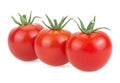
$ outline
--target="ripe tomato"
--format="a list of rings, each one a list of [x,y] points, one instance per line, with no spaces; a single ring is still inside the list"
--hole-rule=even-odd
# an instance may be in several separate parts
[[[56,27],[60,24],[56,24],[56,26],[48,27],[51,29],[43,29],[38,35],[35,40],[35,50],[37,55],[39,59],[45,63],[53,66],[57,66],[62,65],[67,63],[68,61],[65,49],[66,43],[66,42],[70,36],[72,34],[69,31],[65,30],[61,30],[61,26],[63,29],[62,25],[63,25],[61,22],[66,19],[65,18],[67,17],[63,18],[63,20],[62,19],[60,23],[61,23],[62,24],[58,27]],[[47,15],[46,16],[49,20],[50,23],[51,21]],[[67,23],[69,20],[66,22]],[[44,22],[43,23],[46,25]]]
[[[20,26],[17,27],[11,30],[10,34],[9,32],[8,41],[8,45],[10,50],[15,57],[21,60],[28,61],[32,60],[37,59],[37,58],[36,54],[34,50],[34,46],[33,43],[34,45],[34,40],[37,35],[39,32],[39,31],[43,29],[43,28],[42,26],[38,24],[34,24],[30,21],[32,23],[27,22],[29,23],[26,22],[26,24],[22,24],[25,22],[22,22],[21,24],[18,22],[12,17],[15,22],[16,23],[20,25]],[[25,19],[26,18],[22,17],[19,13],[21,19]]]
[[[69,40],[68,40],[66,49],[68,58],[71,64],[75,67],[81,70],[88,71],[94,71],[99,69],[105,65],[108,61],[111,55],[112,49],[112,44],[110,39],[108,35],[105,33],[101,31],[95,31],[102,28],[99,28],[95,30],[93,29],[95,21],[95,17],[94,20],[91,21],[89,25],[93,25],[92,26],[92,27],[90,26],[86,29],[85,29],[83,24],[81,20],[79,19],[81,24],[82,24],[81,29],[79,25],[78,25],[81,30],[82,28],[82,32],[77,32],[72,35]],[[88,30],[89,28],[89,32]]]
[[[65,30],[55,30],[45,29],[41,31],[38,35],[35,41],[35,50],[37,55],[39,59],[46,63],[46,64],[58,66],[56,65],[62,65],[68,62],[67,56],[66,55],[65,48],[66,42],[70,36],[71,33]]]

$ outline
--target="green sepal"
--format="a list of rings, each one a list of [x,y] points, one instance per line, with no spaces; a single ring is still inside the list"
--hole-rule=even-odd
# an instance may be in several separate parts
[[[96,17],[94,15],[94,19],[90,21],[90,22],[87,27],[87,30],[93,30],[93,29],[95,25]]]
[[[16,20],[12,15],[11,17],[16,24],[21,25],[21,23]]]
[[[48,16],[49,15],[44,15],[46,16],[48,21],[50,25],[50,26],[54,28],[54,26],[51,20]]]
[[[74,20],[76,23],[78,27],[82,32],[86,34],[90,34],[100,29],[106,29],[111,30],[109,28],[103,27],[98,28],[94,29],[96,18],[94,15],[94,19],[90,21],[87,27],[88,28],[85,28],[83,23],[81,19],[79,17],[78,19],[80,23],[79,25],[78,22],[75,20]]]
[[[81,27],[84,32],[86,31],[86,28],[85,28],[83,23],[81,19],[78,17],[80,24]]]
[[[21,26],[24,25],[32,24],[36,18],[41,18],[38,16],[34,16],[32,19],[31,15],[32,17],[32,12],[30,12],[30,15],[27,21],[27,16],[26,15],[22,15],[19,13],[18,13],[20,20],[20,22],[18,21],[12,16],[11,17],[15,23]]]
[[[53,19],[53,21],[47,16],[49,15],[45,15],[49,23],[49,25],[48,25],[43,21],[42,21],[45,26],[51,29],[56,30],[60,30],[64,28],[72,18],[68,19],[65,23],[65,19],[66,20],[68,16],[62,17],[62,18],[59,23],[57,20],[58,19]]]

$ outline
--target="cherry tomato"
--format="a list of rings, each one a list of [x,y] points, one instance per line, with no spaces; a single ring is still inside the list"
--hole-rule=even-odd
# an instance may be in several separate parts
[[[50,65],[57,65],[55,66],[59,65],[62,65],[68,62],[67,56],[66,55],[65,48],[66,42],[70,36],[70,32],[69,32],[65,30],[53,30],[45,29],[41,31],[37,37],[35,41],[35,46],[36,54],[37,54],[39,59],[40,59],[44,62]]]
[[[112,51],[112,45],[111,40],[107,34],[101,31],[97,31],[98,29],[102,29],[103,28],[107,29],[109,28],[102,27],[102,28],[93,29],[95,21],[95,17],[94,20],[91,21],[87,29],[85,28],[84,27],[84,26],[81,20],[79,19],[82,26],[81,26],[77,23],[78,26],[82,32],[77,32],[72,35],[69,40],[68,40],[66,49],[67,53],[68,59],[72,65],[78,69],[86,71],[94,71],[99,69],[105,65],[108,61],[111,55]]]
[[[37,55],[40,60],[49,65],[56,66],[62,65],[67,63],[68,61],[65,49],[66,43],[66,42],[70,36],[72,34],[69,31],[65,30],[61,30],[63,27],[61,22],[67,18],[65,17],[66,18],[62,18],[64,19],[60,21],[61,25],[58,24],[57,23],[54,27],[52,23],[52,27],[46,26],[50,28],[51,29],[43,29],[38,35],[35,40],[35,50]],[[51,21],[47,15],[46,16],[49,20],[50,24],[51,22]],[[67,23],[69,21],[68,19]],[[43,23],[46,25],[44,22]],[[59,25],[59,27],[57,26]]]
[[[11,30],[10,34],[9,32],[8,41],[8,45],[10,50],[15,57],[21,60],[25,61],[29,61],[37,59],[36,52],[35,54],[34,47],[34,40],[35,38],[39,32],[39,31],[43,29],[43,27],[41,25],[33,23],[30,21],[28,23],[25,17],[24,16],[26,15],[21,16],[19,13],[20,17],[20,19],[25,20],[25,22],[23,21],[22,20],[21,24],[14,19],[14,17],[12,17],[15,23],[19,24],[19,26]],[[31,15],[30,14],[30,19],[28,20],[31,20]],[[37,17],[34,17],[34,19],[32,21],[35,19]]]

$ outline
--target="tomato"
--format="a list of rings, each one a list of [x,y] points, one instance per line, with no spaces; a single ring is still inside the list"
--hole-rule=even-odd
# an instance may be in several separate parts
[[[45,29],[41,31],[38,35],[35,41],[35,47],[36,53],[39,59],[46,63],[50,65],[57,65],[55,66],[59,65],[62,65],[68,62],[67,56],[66,55],[65,48],[66,42],[70,36],[70,32],[69,32],[65,30],[55,30]]]
[[[99,28],[95,30],[93,29],[95,21],[95,19],[91,21],[87,29],[85,29],[83,24],[81,20],[79,19],[82,25],[81,27],[82,27],[81,29],[79,25],[78,25],[81,30],[82,28],[82,32],[77,32],[72,35],[69,40],[68,40],[66,49],[67,53],[68,59],[72,65],[78,69],[86,71],[94,71],[99,69],[103,67],[108,61],[111,55],[112,51],[112,44],[111,40],[107,34],[101,31],[95,31],[102,28]],[[92,27],[90,26],[91,24],[92,26]],[[89,32],[88,30],[89,28]]]
[[[43,62],[49,65],[56,66],[63,65],[67,63],[68,61],[65,49],[66,43],[66,42],[70,36],[71,34],[69,31],[65,30],[61,30],[61,25],[58,27],[57,27],[59,24],[56,24],[56,26],[48,27],[51,29],[43,29],[38,35],[35,40],[35,45],[34,43],[35,47],[35,51],[39,59]],[[48,15],[47,18],[49,19]],[[49,21],[51,22],[50,19]],[[62,22],[61,20],[60,24],[61,22]]]
[[[21,24],[17,27],[11,30],[10,34],[9,32],[8,41],[8,45],[10,50],[15,57],[21,60],[25,61],[29,61],[37,59],[36,52],[35,54],[34,47],[34,40],[37,35],[39,32],[39,31],[43,29],[43,27],[39,24],[32,23],[30,20],[31,23],[27,23],[26,21],[26,24],[22,24],[18,23]],[[17,21],[13,18],[13,19],[15,22]],[[20,18],[24,19],[22,16]],[[23,21],[22,23],[24,23]]]

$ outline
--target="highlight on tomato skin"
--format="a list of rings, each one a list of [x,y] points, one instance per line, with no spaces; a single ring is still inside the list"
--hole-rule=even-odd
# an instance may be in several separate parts
[[[41,31],[40,32],[37,36],[35,40],[34,47],[35,47],[35,51],[38,57],[43,63],[53,66],[58,66],[63,65],[69,62],[68,61],[68,60],[65,49],[66,43],[68,39],[71,35],[71,32],[67,30],[63,30],[63,26],[64,28],[65,26],[71,19],[69,19],[69,20],[65,22],[65,21],[67,18],[67,16],[62,18],[60,22],[58,23],[56,19],[53,20],[53,23],[52,21],[46,14],[46,18],[47,18],[50,25],[49,27],[44,21],[42,21],[46,26],[46,27],[50,29],[44,29]]]
[[[87,28],[85,28],[83,23],[79,17],[80,24],[75,21],[76,22],[78,26],[81,31],[82,32],[75,32],[69,39],[67,43],[67,45],[66,49],[69,62],[76,68],[80,70],[87,71],[95,71],[101,69],[109,60],[111,56],[112,50],[112,43],[110,38],[106,33],[102,31],[97,31],[100,29],[102,29],[102,27],[94,29],[95,21],[95,16],[94,19],[90,21],[90,22]],[[109,28],[103,27],[104,29],[108,29]]]
[[[41,18],[37,16],[36,16],[32,18],[31,15],[32,12],[31,12],[29,17],[27,20],[26,15],[24,15],[18,14],[20,18],[20,22],[18,21],[13,17],[12,18],[15,23],[19,25],[18,27],[12,29],[9,34],[8,37],[8,46],[10,51],[14,56],[20,60],[25,61],[29,61],[37,59],[36,52],[35,54],[34,47],[34,40],[37,35],[44,27],[41,25],[37,23],[33,23],[36,18]]]

